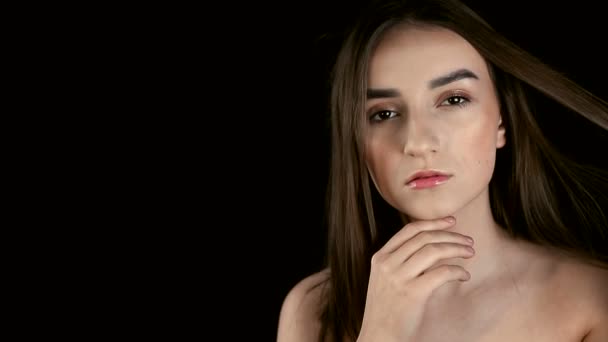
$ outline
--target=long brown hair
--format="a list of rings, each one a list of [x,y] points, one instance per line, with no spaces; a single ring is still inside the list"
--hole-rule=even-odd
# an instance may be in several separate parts
[[[538,116],[533,105],[538,98],[546,98],[583,117],[604,130],[608,130],[608,104],[507,40],[467,6],[454,0],[405,0],[373,4],[356,23],[340,50],[332,74],[331,103],[331,159],[327,203],[328,239],[326,265],[331,271],[323,293],[321,341],[329,337],[335,341],[357,337],[363,317],[371,256],[404,224],[399,213],[385,202],[371,184],[364,161],[361,119],[365,100],[369,59],[380,37],[389,29],[399,24],[440,26],[456,32],[472,44],[486,61],[497,91],[507,136],[505,147],[498,150],[495,170],[490,185],[490,202],[494,220],[515,238],[522,238],[538,244],[552,247],[603,266],[608,262],[607,220],[601,205],[607,202],[608,179],[601,169],[582,164],[563,154],[550,142],[537,120]]]

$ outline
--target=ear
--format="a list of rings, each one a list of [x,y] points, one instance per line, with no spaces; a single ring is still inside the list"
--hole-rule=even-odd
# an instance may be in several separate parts
[[[497,135],[496,144],[496,148],[502,148],[506,143],[506,138],[505,133],[506,131],[504,126],[502,123],[502,117],[499,118]]]

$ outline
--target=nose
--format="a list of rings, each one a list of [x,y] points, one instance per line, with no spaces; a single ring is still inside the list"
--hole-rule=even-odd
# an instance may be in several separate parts
[[[404,126],[404,134],[403,153],[412,157],[426,157],[437,152],[439,145],[439,140],[436,133],[436,129],[434,129],[432,124],[426,120],[418,118],[414,119],[413,118]]]

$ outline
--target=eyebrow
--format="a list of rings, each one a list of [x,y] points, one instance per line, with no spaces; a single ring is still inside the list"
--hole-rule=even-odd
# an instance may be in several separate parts
[[[463,68],[449,73],[433,79],[428,82],[429,89],[434,89],[462,79],[470,78],[475,79],[479,79],[477,75],[471,71]],[[367,99],[388,98],[401,96],[399,90],[390,88],[384,89],[371,88],[367,90]]]
[[[467,69],[461,69],[454,71],[447,74],[434,79],[429,82],[429,89],[434,89],[465,78],[479,79],[477,75],[471,71]]]

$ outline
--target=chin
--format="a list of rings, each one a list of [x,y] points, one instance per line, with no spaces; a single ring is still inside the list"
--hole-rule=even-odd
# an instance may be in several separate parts
[[[425,201],[417,201],[417,204],[413,205],[408,205],[398,209],[412,221],[423,220],[432,220],[441,218],[452,215],[458,210],[458,207],[452,204],[443,202],[442,204],[434,203],[430,204]]]

